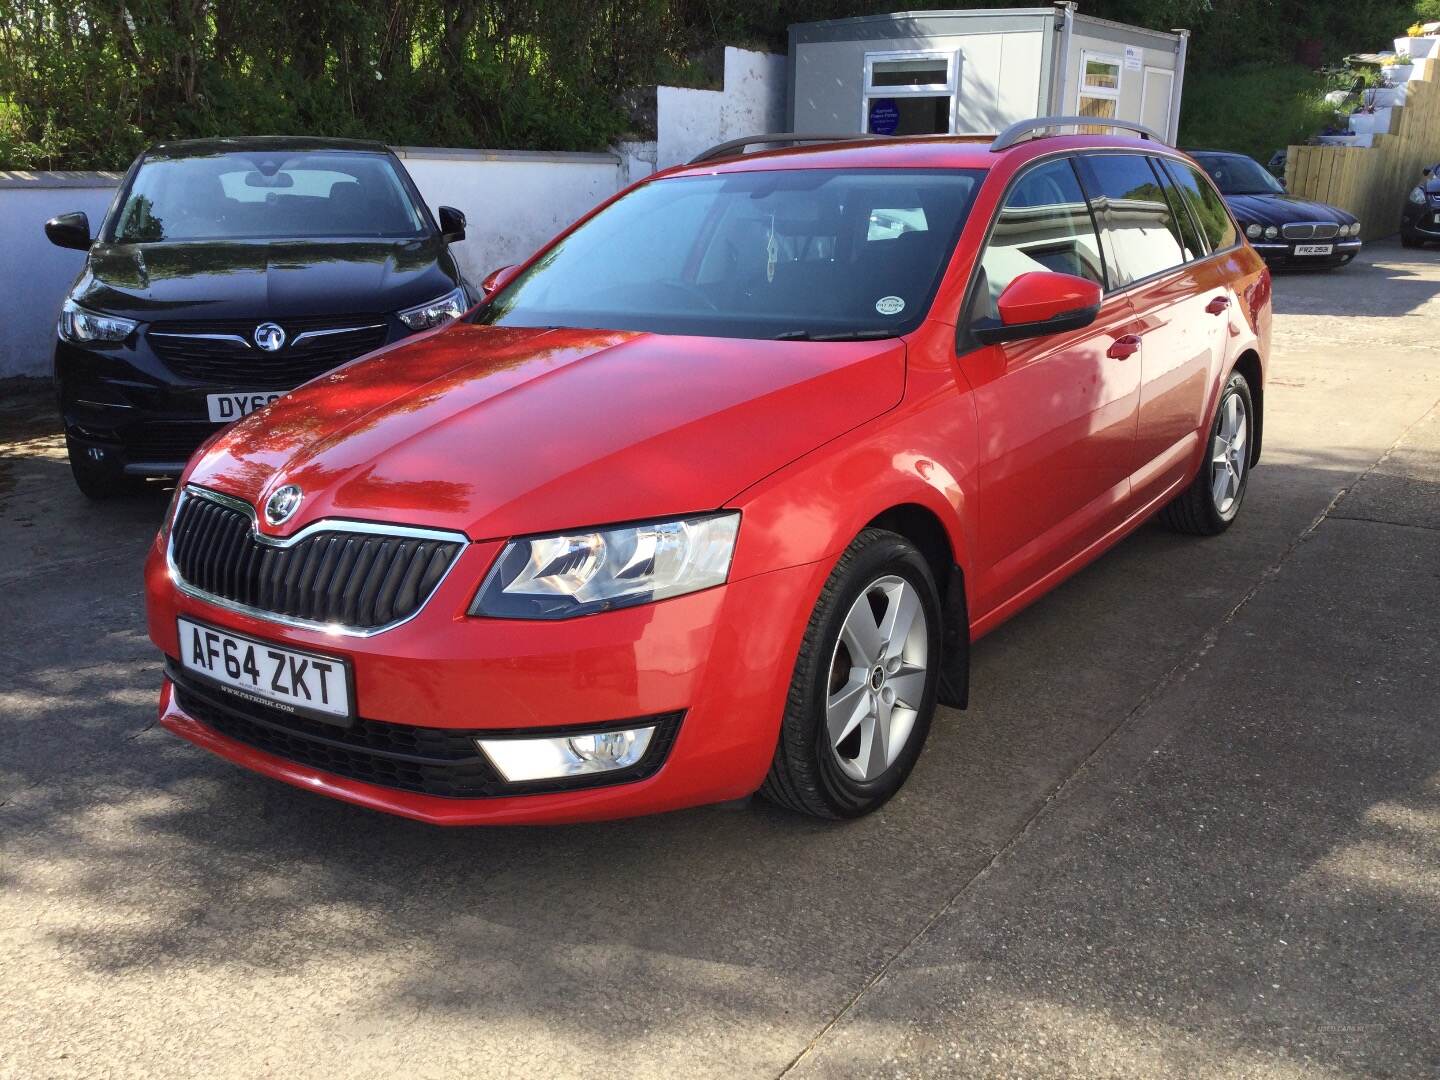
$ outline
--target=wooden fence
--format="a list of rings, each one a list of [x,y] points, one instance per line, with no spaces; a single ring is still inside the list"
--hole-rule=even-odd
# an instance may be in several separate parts
[[[1391,112],[1391,132],[1375,134],[1370,148],[1318,145],[1289,146],[1285,179],[1290,193],[1340,207],[1359,217],[1365,240],[1392,235],[1399,229],[1400,216],[1407,194],[1421,179],[1421,169],[1440,163],[1440,82],[1435,81],[1440,75],[1436,57],[1420,61],[1425,67],[1409,85],[1405,103]]]

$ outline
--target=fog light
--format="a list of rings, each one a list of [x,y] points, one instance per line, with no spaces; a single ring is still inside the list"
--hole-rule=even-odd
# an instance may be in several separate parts
[[[541,738],[477,738],[476,743],[507,782],[513,783],[594,774],[625,769],[641,761],[651,742],[656,727],[647,727]]]

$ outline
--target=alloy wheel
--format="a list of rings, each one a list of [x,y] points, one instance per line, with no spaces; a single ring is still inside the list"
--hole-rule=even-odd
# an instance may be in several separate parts
[[[875,580],[861,592],[847,613],[831,661],[826,708],[827,740],[838,766],[851,778],[864,782],[875,780],[898,759],[914,727],[926,690],[929,638],[927,618],[917,588],[899,576],[888,575]]]
[[[1231,393],[1222,403],[1219,423],[1212,447],[1212,496],[1216,510],[1224,518],[1235,511],[1242,490],[1244,476],[1248,460],[1247,442],[1248,430],[1248,418],[1245,404],[1239,393]]]

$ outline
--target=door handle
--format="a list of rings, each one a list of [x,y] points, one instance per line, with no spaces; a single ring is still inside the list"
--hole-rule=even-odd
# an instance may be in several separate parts
[[[1226,311],[1230,305],[1230,300],[1224,296],[1217,296],[1208,303],[1205,310],[1212,315],[1219,315]]]
[[[1141,338],[1133,333],[1116,339],[1109,348],[1106,355],[1110,358],[1120,360],[1126,359],[1138,352],[1141,346]]]

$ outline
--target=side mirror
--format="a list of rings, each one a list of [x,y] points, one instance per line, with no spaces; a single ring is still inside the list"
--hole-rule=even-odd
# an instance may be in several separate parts
[[[510,275],[516,268],[516,264],[508,264],[492,271],[483,279],[480,286],[484,295],[488,296],[508,281]]]
[[[464,213],[453,207],[441,205],[438,209],[438,217],[440,230],[444,239],[450,242],[457,242],[465,239],[467,222]]]
[[[59,215],[47,221],[44,226],[45,234],[53,245],[83,251],[88,251],[92,242],[87,213],[81,212],[72,212]]]
[[[1091,324],[1097,316],[1103,297],[1102,289],[1097,283],[1073,275],[1044,271],[1034,271],[1022,274],[1011,281],[998,298],[999,319],[983,318],[972,325],[972,332],[977,340],[989,344],[1044,336],[1082,328]]]

